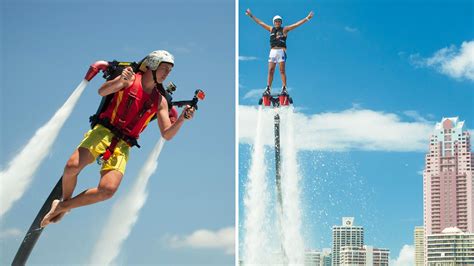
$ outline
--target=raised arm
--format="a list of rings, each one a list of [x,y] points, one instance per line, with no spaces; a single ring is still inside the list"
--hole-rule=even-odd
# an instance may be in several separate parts
[[[132,85],[135,78],[134,73],[131,67],[128,67],[123,70],[121,75],[112,80],[106,82],[100,87],[98,91],[99,95],[104,96],[114,93],[128,87]]]
[[[313,11],[312,10],[305,18],[291,25],[284,27],[284,32],[288,32],[300,26],[311,19],[314,15]]]
[[[257,18],[252,14],[250,9],[247,9],[246,11],[246,15],[253,19],[258,25],[262,26],[265,30],[270,31],[271,31],[272,27],[264,23],[264,22]]]

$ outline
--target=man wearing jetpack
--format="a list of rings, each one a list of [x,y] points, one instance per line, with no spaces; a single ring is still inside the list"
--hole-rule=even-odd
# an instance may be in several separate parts
[[[288,32],[300,26],[311,19],[314,14],[312,11],[303,19],[291,25],[283,27],[282,24],[282,17],[278,15],[273,17],[273,27],[268,25],[256,17],[252,14],[250,9],[246,9],[246,15],[253,19],[257,24],[261,26],[266,30],[270,32],[270,45],[271,47],[269,57],[268,71],[267,82],[267,86],[265,90],[264,95],[271,95],[271,88],[273,80],[273,76],[276,68],[276,64],[278,63],[282,81],[282,86],[281,95],[287,95],[287,82],[285,68],[285,64],[287,57],[287,52],[286,54],[287,46],[286,41]]]
[[[187,104],[184,108],[179,118],[175,109],[172,117],[170,102],[166,100],[167,94],[162,84],[174,66],[174,57],[167,51],[160,50],[150,53],[140,64],[139,70],[136,74],[131,67],[124,68],[120,75],[104,83],[98,91],[101,96],[113,95],[112,99],[104,109],[96,118],[93,129],[89,130],[82,141],[66,163],[62,179],[62,200],[57,199],[53,201],[49,212],[44,217],[41,223],[41,227],[57,222],[68,212],[72,209],[106,200],[112,197],[120,185],[129,155],[129,149],[133,146],[138,146],[137,140],[140,134],[152,119],[156,116],[161,135],[164,139],[169,140],[175,136],[185,121],[193,117],[195,109]],[[74,197],[72,197],[77,182],[77,178],[82,169],[97,158],[101,161],[100,181],[97,187],[88,189]]]

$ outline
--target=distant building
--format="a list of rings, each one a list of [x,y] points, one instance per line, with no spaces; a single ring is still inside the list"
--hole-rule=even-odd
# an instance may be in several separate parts
[[[340,251],[339,255],[340,259],[340,264],[337,265],[365,265],[366,261],[366,254],[365,249],[361,247],[349,246],[343,246]]]
[[[305,266],[331,266],[331,249],[323,249],[322,251],[314,250],[306,250],[305,253]]]
[[[414,236],[415,256],[415,266],[424,266],[424,227],[422,226],[416,226],[414,232]]]
[[[320,266],[332,266],[332,253],[330,248],[324,248],[322,251],[321,259],[321,263]]]
[[[474,157],[471,151],[469,131],[464,126],[464,121],[459,121],[458,117],[452,118],[443,118],[441,122],[437,123],[430,139],[429,150],[425,157],[425,168],[423,173],[424,185],[424,221],[425,235],[439,234],[444,229],[450,227],[456,227],[465,232],[474,233],[474,196],[473,167]]]
[[[354,226],[354,217],[342,217],[342,226],[332,226],[332,265],[336,266],[341,264],[340,257],[340,252],[342,247],[355,247],[362,248],[364,244],[364,231],[362,226]]]
[[[389,250],[382,248],[375,248],[371,246],[355,247],[345,246],[341,248],[340,255],[340,261],[341,261],[340,265],[347,266],[357,265],[378,266],[389,266]]]
[[[307,266],[320,266],[321,256],[321,251],[315,250],[306,250],[305,253],[305,261],[304,265]]]
[[[466,265],[474,265],[474,233],[466,233],[455,227],[444,229],[441,234],[427,235],[427,266],[433,266]]]
[[[429,150],[425,157],[425,168],[423,172],[424,210],[424,263],[426,266],[427,260],[427,236],[439,234],[446,228],[455,227],[466,233],[474,233],[474,175],[473,170],[474,156],[471,151],[470,132],[465,128],[464,121],[459,121],[458,117],[453,117],[449,118],[443,118],[441,122],[437,123],[430,138]]]

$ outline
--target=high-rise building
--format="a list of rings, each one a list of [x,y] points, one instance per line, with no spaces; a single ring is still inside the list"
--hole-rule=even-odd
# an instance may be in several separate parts
[[[439,234],[446,228],[455,227],[464,232],[470,233],[474,232],[474,191],[473,171],[474,157],[471,151],[470,140],[470,133],[464,128],[464,121],[459,121],[458,117],[443,118],[441,122],[436,124],[435,128],[431,135],[430,139],[429,150],[425,157],[425,168],[423,174],[424,208],[424,264],[426,265],[428,261],[428,255],[427,236]]]
[[[453,265],[474,265],[474,233],[466,233],[455,227],[445,229],[439,234],[427,235],[427,266],[436,266],[441,265],[446,266]]]
[[[452,118],[443,118],[441,122],[436,124],[435,128],[431,136],[429,150],[425,158],[425,168],[423,173],[424,191],[424,221],[425,235],[439,234],[444,229],[450,227],[456,227],[465,232],[474,232],[474,204],[473,191],[474,187],[473,176],[473,166],[474,158],[471,151],[470,140],[470,134],[464,127],[464,121],[459,121],[458,117]]]
[[[422,226],[416,226],[414,232],[414,236],[415,256],[415,266],[423,266],[424,264],[424,227]]]
[[[369,246],[364,245],[361,249],[361,247],[345,246],[341,248],[340,255],[340,265],[345,266],[359,265],[376,266],[389,266],[389,250],[384,248],[376,248]]]
[[[364,244],[364,231],[362,226],[354,226],[354,217],[342,217],[342,226],[332,226],[332,266],[340,265],[340,254],[341,248],[345,246],[350,247],[355,247],[362,248]]]

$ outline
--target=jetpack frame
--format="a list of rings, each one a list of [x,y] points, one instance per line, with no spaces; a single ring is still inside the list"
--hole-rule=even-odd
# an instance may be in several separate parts
[[[86,75],[86,80],[90,81],[94,77],[101,71],[103,72],[103,78],[108,81],[114,79],[122,73],[124,68],[131,67],[134,73],[142,72],[143,73],[147,71],[147,68],[144,63],[144,58],[140,62],[123,62],[114,60],[109,62],[105,61],[98,61],[91,65]],[[186,105],[193,107],[197,110],[198,108],[197,104],[199,100],[205,100],[205,95],[204,91],[200,89],[196,90],[193,99],[181,101],[173,101],[172,94],[176,91],[177,87],[173,82],[170,82],[162,93],[162,95],[166,100],[168,104],[168,108],[170,113],[172,112],[172,107],[175,106],[180,108]],[[105,110],[110,103],[113,97],[113,93],[103,97],[95,114],[90,117],[89,120],[93,129],[97,123],[99,114]],[[156,115],[150,120],[152,121],[156,119]]]

